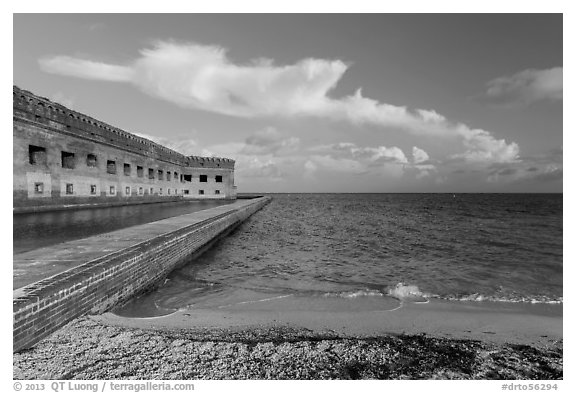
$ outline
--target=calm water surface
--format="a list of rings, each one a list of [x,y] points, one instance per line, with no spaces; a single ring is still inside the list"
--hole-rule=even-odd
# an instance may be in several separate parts
[[[179,215],[186,214],[226,204],[232,203],[234,201],[192,201],[188,202],[174,202],[100,208],[76,210],[48,212],[29,214],[18,214],[13,216],[13,255],[23,252],[64,242],[83,238],[128,227],[155,221]]]

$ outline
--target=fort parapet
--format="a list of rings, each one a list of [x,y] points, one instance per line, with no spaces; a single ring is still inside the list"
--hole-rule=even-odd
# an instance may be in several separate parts
[[[13,93],[13,196],[14,212],[22,212],[57,209],[72,207],[85,207],[159,202],[186,199],[235,199],[234,170],[235,161],[227,158],[187,156],[149,140],[125,131],[14,86]]]

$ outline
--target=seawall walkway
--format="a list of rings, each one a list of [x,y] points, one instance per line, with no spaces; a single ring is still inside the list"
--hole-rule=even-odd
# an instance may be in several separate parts
[[[202,252],[221,236],[227,233],[270,201],[270,197],[260,197],[255,199],[239,200],[231,204],[141,225],[32,251],[15,256],[14,265],[29,271],[28,281],[35,281],[13,291],[13,350],[17,351],[29,347],[60,328],[73,319],[88,313],[102,313],[123,302],[157,283],[176,267]]]

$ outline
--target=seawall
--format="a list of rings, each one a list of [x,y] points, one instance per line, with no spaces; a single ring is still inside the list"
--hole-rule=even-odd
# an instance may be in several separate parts
[[[87,314],[97,314],[105,312],[158,283],[172,270],[202,252],[214,241],[231,230],[270,201],[269,196],[246,200],[239,200],[231,204],[133,227],[44,249],[44,260],[74,259],[79,265],[13,291],[13,352],[30,347],[77,317]]]

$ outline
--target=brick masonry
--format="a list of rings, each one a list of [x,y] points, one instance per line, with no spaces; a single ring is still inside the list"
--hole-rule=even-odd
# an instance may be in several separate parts
[[[187,156],[156,143],[110,125],[14,86],[13,91],[13,204],[15,213],[67,208],[81,204],[83,208],[106,205],[144,203],[187,199],[235,199],[234,171],[235,161],[227,158]]]
[[[83,264],[53,276],[15,290],[13,294],[13,351],[16,352],[32,346],[77,317],[87,314],[97,314],[105,312],[158,283],[173,269],[203,251],[211,242],[235,227],[270,201],[270,197],[260,197],[249,200],[239,200],[233,204],[146,224],[131,229],[148,233],[156,226],[171,227],[171,230],[161,234],[156,233],[151,237],[132,245],[111,252],[107,251]],[[188,224],[181,224],[188,219]],[[179,225],[172,225],[175,221]]]

